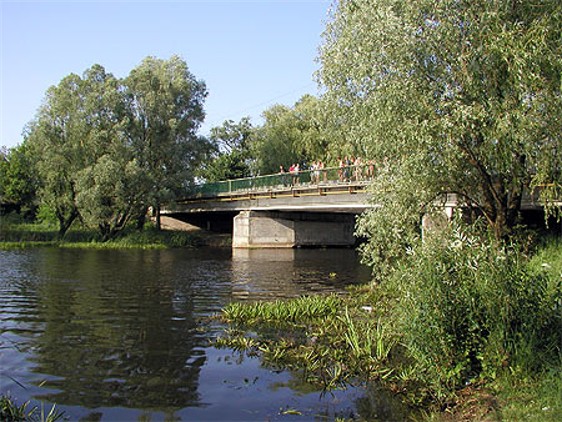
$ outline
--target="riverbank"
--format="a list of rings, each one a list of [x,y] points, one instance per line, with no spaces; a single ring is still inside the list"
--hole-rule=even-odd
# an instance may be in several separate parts
[[[562,330],[562,242],[558,238],[538,247],[531,256],[493,251],[485,245],[468,242],[466,251],[457,243],[445,252],[442,243],[396,274],[400,278],[350,290],[347,296],[306,297],[290,301],[247,304],[231,304],[222,311],[221,318],[231,327],[217,342],[217,346],[232,347],[243,353],[260,356],[266,365],[300,371],[309,380],[330,389],[360,382],[381,386],[408,407],[417,420],[424,419],[436,421],[562,420],[562,355],[560,337]],[[407,290],[417,298],[407,298]]]
[[[94,249],[155,249],[178,248],[194,248],[207,246],[218,247],[229,247],[231,243],[231,236],[226,234],[210,232],[194,227],[164,225],[163,230],[159,231],[151,223],[147,223],[142,231],[131,228],[125,230],[114,239],[106,241],[101,241],[99,235],[96,231],[79,227],[73,228],[61,239],[57,230],[53,225],[41,224],[12,223],[8,221],[0,222],[0,250],[22,249],[33,247],[89,248]]]

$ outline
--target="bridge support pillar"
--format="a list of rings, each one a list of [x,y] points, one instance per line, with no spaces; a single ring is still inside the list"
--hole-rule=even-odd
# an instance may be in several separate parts
[[[351,246],[355,245],[354,230],[354,215],[348,214],[324,214],[296,212],[292,213],[270,212],[243,211],[234,218],[232,246],[236,248],[292,248],[301,246],[310,247],[335,246]]]

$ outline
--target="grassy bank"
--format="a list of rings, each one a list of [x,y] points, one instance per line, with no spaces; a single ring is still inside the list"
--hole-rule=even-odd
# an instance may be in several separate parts
[[[0,250],[21,249],[33,247],[87,248],[92,249],[154,249],[177,248],[192,248],[204,246],[228,246],[230,241],[229,236],[206,232],[202,230],[183,231],[179,230],[166,230],[158,231],[150,223],[141,231],[131,228],[125,230],[115,238],[107,241],[102,241],[96,231],[78,227],[72,229],[61,238],[55,226],[45,224],[35,224],[13,223],[7,221],[0,224]]]
[[[456,232],[413,251],[409,259],[384,282],[351,290],[348,296],[307,297],[285,302],[242,304],[233,303],[224,309],[222,317],[231,327],[217,342],[218,346],[232,347],[248,353],[260,355],[267,365],[301,371],[306,378],[328,389],[359,380],[381,384],[424,419],[441,421],[474,420],[530,420],[553,421],[562,419],[562,241],[554,240],[536,249],[530,257],[513,248],[499,249],[466,233]]]

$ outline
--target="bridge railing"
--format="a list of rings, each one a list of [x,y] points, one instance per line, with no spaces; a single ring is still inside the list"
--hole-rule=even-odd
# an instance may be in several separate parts
[[[373,164],[366,164],[357,166],[329,167],[322,169],[308,170],[300,170],[297,172],[289,172],[235,179],[198,185],[190,192],[190,196],[201,196],[205,197],[242,192],[262,191],[272,189],[289,189],[297,187],[330,185],[341,184],[349,184],[369,181],[374,176],[375,168]]]

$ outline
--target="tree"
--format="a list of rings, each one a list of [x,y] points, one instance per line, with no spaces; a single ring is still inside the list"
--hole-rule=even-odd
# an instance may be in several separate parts
[[[144,196],[145,192],[141,187],[146,185],[145,176],[135,160],[126,158],[130,152],[124,151],[121,158],[107,154],[99,158],[94,165],[89,166],[79,173],[77,180],[78,190],[76,201],[78,205],[83,219],[89,225],[98,228],[103,240],[107,240],[113,237],[124,228],[131,219],[138,216],[139,208],[139,204],[144,204]]]
[[[24,143],[10,149],[0,149],[0,203],[7,203],[12,204],[21,212],[22,210],[33,215],[35,211],[36,205],[35,201],[36,197],[37,180],[34,171],[33,158],[30,153],[30,148]]]
[[[319,159],[326,161],[331,158],[328,147],[336,143],[330,144],[329,126],[324,119],[324,111],[320,100],[310,95],[305,95],[291,107],[280,105],[275,105],[264,111],[263,116],[265,120],[264,124],[256,130],[252,149],[253,149],[259,171],[264,174],[279,172],[279,166],[284,165],[286,169],[293,163],[301,163]]]
[[[138,67],[132,70],[124,82],[134,118],[130,134],[130,141],[139,165],[150,181],[149,202],[155,210],[157,226],[160,230],[160,209],[162,204],[172,200],[183,191],[193,176],[193,171],[201,153],[201,138],[195,134],[204,118],[203,102],[207,94],[204,82],[198,80],[189,72],[186,62],[177,56],[173,56],[167,61],[148,56]]]
[[[113,237],[126,226],[131,219],[146,214],[146,196],[148,192],[148,182],[141,170],[129,141],[128,131],[132,124],[132,117],[121,81],[106,72],[102,66],[96,65],[84,72],[83,84],[84,88],[84,117],[87,121],[89,131],[83,142],[87,160],[84,167],[76,175],[75,185],[77,190],[76,203],[83,221],[89,226],[99,229],[103,241]]]
[[[44,205],[52,209],[59,223],[59,233],[62,237],[79,215],[76,199],[76,174],[87,165],[88,157],[84,143],[88,133],[88,125],[84,113],[83,81],[77,74],[71,74],[66,77],[57,85],[49,88],[43,103],[37,114],[36,119],[28,125],[26,139],[33,151],[33,155],[37,158],[36,168],[40,182],[38,194],[41,201]]]
[[[142,202],[137,193],[144,193],[141,183],[125,183],[124,178],[130,178],[130,169],[136,165],[125,133],[131,119],[120,81],[98,64],[85,71],[82,77],[70,75],[63,79],[59,85],[49,89],[46,99],[35,120],[30,126],[27,139],[33,149],[38,173],[41,184],[40,195],[41,202],[54,212],[59,222],[59,234],[63,236],[78,216],[90,227],[98,228],[105,240],[119,231],[135,212],[139,212]]]
[[[560,186],[562,115],[561,77],[562,65],[562,9],[558,0],[539,0],[531,2],[516,0],[448,0],[437,2],[429,0],[367,0],[363,1],[343,0],[337,3],[326,29],[320,55],[321,68],[319,76],[326,89],[325,99],[335,111],[332,118],[344,129],[347,145],[360,147],[384,169],[374,185],[374,200],[388,207],[397,206],[392,216],[393,223],[400,225],[398,208],[411,223],[444,193],[456,193],[462,201],[480,212],[497,238],[506,238],[517,222],[524,193],[539,185],[543,186],[542,196],[545,200]],[[385,212],[374,211],[360,229],[366,234],[381,233]],[[407,236],[386,236],[408,243]],[[404,229],[392,226],[397,233]]]
[[[208,155],[202,164],[201,175],[207,182],[212,182],[252,176],[251,141],[252,135],[254,130],[248,117],[243,117],[238,124],[231,120],[225,121],[221,126],[213,127],[210,134],[210,150]]]

